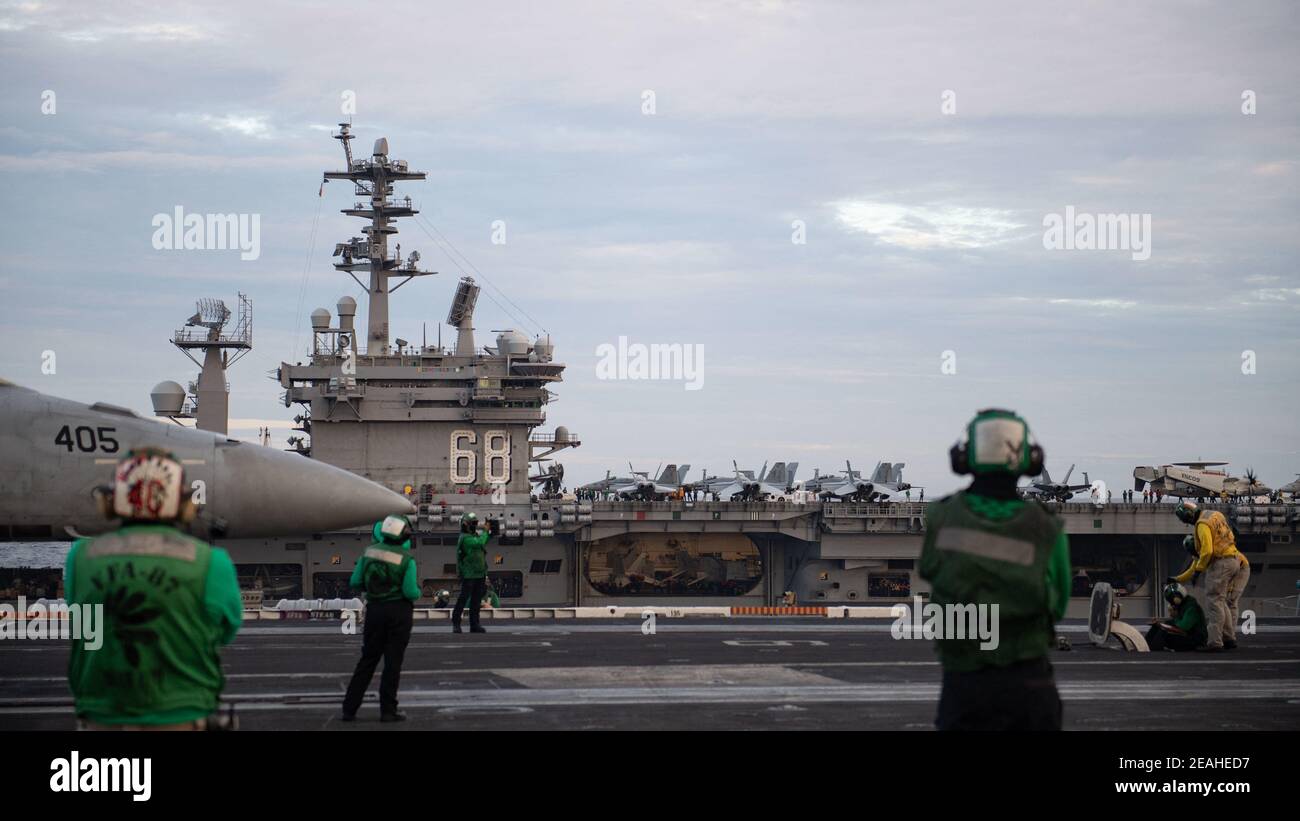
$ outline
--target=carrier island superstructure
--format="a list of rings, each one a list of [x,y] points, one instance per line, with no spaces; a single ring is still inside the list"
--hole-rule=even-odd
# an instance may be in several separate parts
[[[496,520],[500,535],[489,543],[489,577],[504,606],[680,604],[771,606],[793,593],[799,605],[870,605],[906,601],[926,588],[915,572],[924,526],[924,504],[582,501],[533,491],[528,468],[580,441],[563,426],[541,434],[553,388],[565,372],[548,334],[531,338],[513,329],[494,331],[493,345],[478,346],[473,319],[480,286],[468,276],[457,281],[446,321],[456,332],[451,347],[390,339],[389,301],[413,293],[406,284],[434,273],[419,268],[419,253],[401,254],[396,221],[418,214],[409,196],[397,196],[394,183],[424,180],[426,175],[389,156],[388,140],[379,138],[369,158],[353,157],[351,127],[343,123],[338,134],[347,164],[324,179],[351,183],[357,200],[342,212],[365,221],[361,234],[335,246],[335,266],[365,289],[366,328],[357,327],[358,303],[348,296],[313,314],[310,359],[278,368],[286,407],[301,406],[294,445],[303,455],[349,470],[411,497],[418,510],[414,546],[426,603],[441,590],[456,590],[455,552],[460,514],[473,510],[483,520]],[[1105,580],[1127,596],[1126,615],[1143,616],[1160,610],[1159,581],[1185,565],[1180,542],[1187,531],[1164,506],[1054,504],[1071,534],[1075,589],[1070,615],[1085,615],[1091,583]],[[348,594],[347,578],[371,534],[361,530],[227,542],[245,589],[270,603],[280,597],[326,598]],[[1267,609],[1270,600],[1292,594],[1300,557],[1295,505],[1247,506],[1225,505],[1257,570],[1242,606],[1260,605],[1262,615],[1289,615]],[[617,442],[602,448],[615,459]],[[1279,573],[1259,572],[1272,563]]]

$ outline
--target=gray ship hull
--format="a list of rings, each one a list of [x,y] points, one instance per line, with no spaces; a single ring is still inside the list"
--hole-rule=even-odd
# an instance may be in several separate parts
[[[597,503],[590,523],[561,525],[553,536],[524,538],[517,546],[489,542],[489,574],[504,606],[750,606],[781,606],[788,590],[799,605],[892,605],[929,592],[916,570],[924,533],[924,504],[862,505],[781,505],[758,503]],[[1092,585],[1104,581],[1116,588],[1126,618],[1146,618],[1163,613],[1159,590],[1163,579],[1186,568],[1182,539],[1187,530],[1164,505],[1065,505],[1055,506],[1070,535],[1074,577],[1068,617],[1086,618]],[[232,554],[245,589],[261,589],[268,605],[280,598],[332,598],[352,595],[345,585],[357,558],[370,541],[368,531],[320,534],[299,540],[255,539],[222,542]],[[1300,575],[1300,539],[1295,538],[1296,506],[1225,506],[1239,532],[1239,545],[1252,562],[1253,574],[1241,606],[1265,617],[1295,616],[1295,584]],[[426,605],[441,588],[456,594],[455,531],[426,531],[417,535],[415,550]]]

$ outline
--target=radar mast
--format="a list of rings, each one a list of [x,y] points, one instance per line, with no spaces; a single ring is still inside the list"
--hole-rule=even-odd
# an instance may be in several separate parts
[[[410,171],[406,161],[389,159],[387,138],[377,138],[370,159],[354,159],[350,144],[354,137],[350,123],[340,123],[340,132],[334,136],[344,147],[347,170],[324,172],[324,181],[348,179],[353,182],[356,196],[367,198],[357,201],[352,208],[341,209],[341,213],[369,220],[370,224],[362,229],[363,237],[354,237],[335,246],[334,256],[342,259],[333,266],[349,274],[367,293],[368,306],[366,355],[388,354],[389,340],[388,296],[412,278],[438,273],[417,269],[420,254],[414,251],[403,261],[399,255],[388,256],[388,235],[398,233],[393,221],[418,214],[409,197],[394,199],[394,182],[426,179],[426,173]],[[357,277],[357,272],[365,272],[369,279],[364,282]],[[390,287],[389,279],[402,278]]]

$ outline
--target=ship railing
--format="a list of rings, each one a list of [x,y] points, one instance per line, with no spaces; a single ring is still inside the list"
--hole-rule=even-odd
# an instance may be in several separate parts
[[[580,437],[572,431],[568,431],[568,438],[563,440],[557,439],[554,432],[546,433],[533,433],[529,435],[529,443],[549,444],[570,441],[579,441]]]
[[[382,207],[388,209],[415,209],[414,201],[404,198],[402,199],[386,199],[381,202]],[[374,204],[372,201],[356,200],[351,210],[371,210]]]
[[[251,332],[245,332],[237,334],[219,334],[214,338],[209,335],[208,328],[190,328],[180,328],[173,334],[172,341],[177,344],[202,344],[216,347],[251,346]]]
[[[814,503],[799,503],[775,501],[763,502],[698,501],[676,500],[659,502],[607,500],[590,501],[594,511],[624,511],[669,512],[685,511],[704,512],[809,512],[817,510],[818,505]]]
[[[821,503],[823,515],[828,518],[842,518],[849,517],[856,518],[895,517],[902,518],[913,516],[924,515],[928,504],[923,502],[850,503],[838,502]]]

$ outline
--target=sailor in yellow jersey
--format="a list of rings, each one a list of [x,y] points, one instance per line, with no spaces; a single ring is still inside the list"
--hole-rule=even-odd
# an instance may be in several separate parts
[[[1203,572],[1206,576],[1207,622],[1208,635],[1205,651],[1219,651],[1237,647],[1235,631],[1239,615],[1239,602],[1250,578],[1250,566],[1248,560],[1236,547],[1235,536],[1224,515],[1220,511],[1202,510],[1195,502],[1183,500],[1175,507],[1175,514],[1182,522],[1194,525],[1196,556],[1191,565],[1182,573],[1167,580],[1180,583],[1194,582]]]

